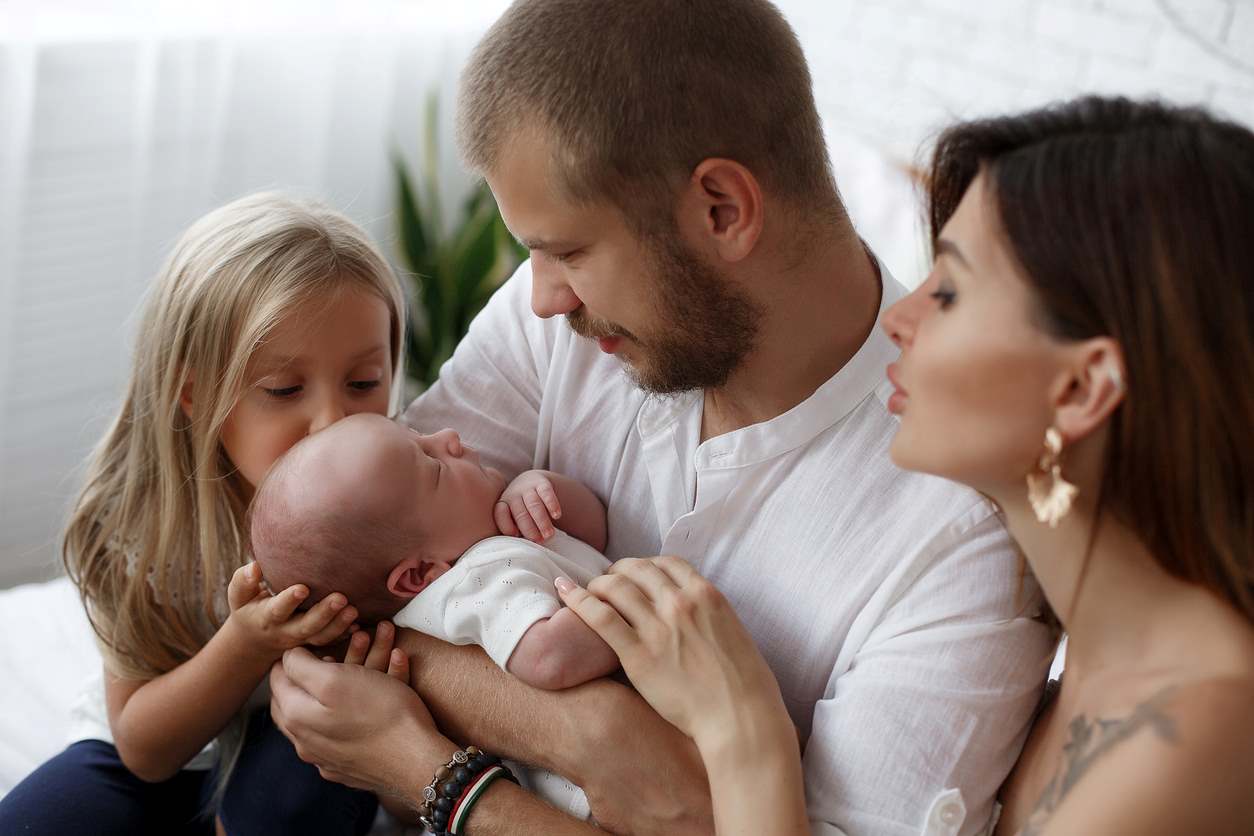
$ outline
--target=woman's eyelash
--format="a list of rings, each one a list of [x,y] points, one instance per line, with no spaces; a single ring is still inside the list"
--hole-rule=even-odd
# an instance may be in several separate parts
[[[376,388],[380,385],[381,381],[377,380],[365,380],[361,381],[351,381],[348,385],[352,388],[359,391],[368,391]]]
[[[302,387],[298,385],[289,387],[277,388],[273,388],[263,387],[264,391],[270,396],[278,398],[283,398],[292,396],[298,393]]]
[[[956,293],[954,291],[939,289],[929,294],[931,298],[936,300],[942,310],[947,308],[952,304],[956,297]]]

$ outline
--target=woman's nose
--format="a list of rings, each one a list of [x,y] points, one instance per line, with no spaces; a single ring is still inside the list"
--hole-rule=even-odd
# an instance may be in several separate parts
[[[881,326],[893,342],[900,348],[908,348],[912,341],[923,307],[922,303],[925,298],[924,288],[921,286],[910,294],[894,303],[885,313],[881,321]]]

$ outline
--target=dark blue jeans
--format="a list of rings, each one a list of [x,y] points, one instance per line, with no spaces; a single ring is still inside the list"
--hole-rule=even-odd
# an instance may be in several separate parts
[[[113,744],[91,740],[77,742],[38,768],[0,801],[0,835],[63,836],[70,834],[133,836],[191,834],[213,836],[213,812],[204,809],[214,790],[216,777],[212,771],[185,770],[163,783],[144,783],[124,767]],[[217,812],[229,836],[290,833],[305,836],[360,836],[370,829],[378,805],[374,795],[323,780],[314,767],[299,760],[292,745],[273,724],[267,709],[250,715],[244,746]]]

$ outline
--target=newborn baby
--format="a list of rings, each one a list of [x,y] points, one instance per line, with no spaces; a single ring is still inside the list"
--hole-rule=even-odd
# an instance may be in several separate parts
[[[358,414],[344,419],[298,443],[276,462],[254,497],[249,528],[254,555],[270,588],[277,590],[301,582],[310,589],[306,607],[335,591],[345,594],[365,622],[387,619],[456,644],[479,644],[499,666],[535,687],[559,690],[608,674],[619,667],[615,653],[558,599],[552,581],[562,575],[584,585],[610,565],[599,550],[605,548],[605,508],[586,486],[556,474],[529,470],[507,486],[499,471],[481,466],[478,455],[450,430],[424,436],[376,414]],[[510,534],[525,533],[541,543],[503,534]]]
[[[507,486],[499,471],[481,466],[478,455],[450,430],[424,436],[375,414],[359,414],[344,419],[298,443],[276,462],[255,494],[249,527],[253,553],[271,590],[302,582],[310,591],[305,607],[336,591],[345,594],[366,622],[387,619],[456,644],[479,644],[499,666],[535,687],[559,690],[611,673],[620,666],[611,648],[558,600],[552,581],[562,575],[584,585],[610,566],[603,554],[607,525],[603,506],[585,485],[557,474],[529,470]],[[586,819],[590,810],[583,792],[558,775],[514,767],[523,783],[557,808]]]

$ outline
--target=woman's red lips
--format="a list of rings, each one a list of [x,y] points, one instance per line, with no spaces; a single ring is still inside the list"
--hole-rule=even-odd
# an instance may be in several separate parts
[[[900,383],[898,377],[897,365],[895,363],[889,365],[886,370],[887,377],[894,387],[895,390],[888,400],[887,408],[891,414],[900,414],[904,411],[904,407],[908,397],[907,393]]]

